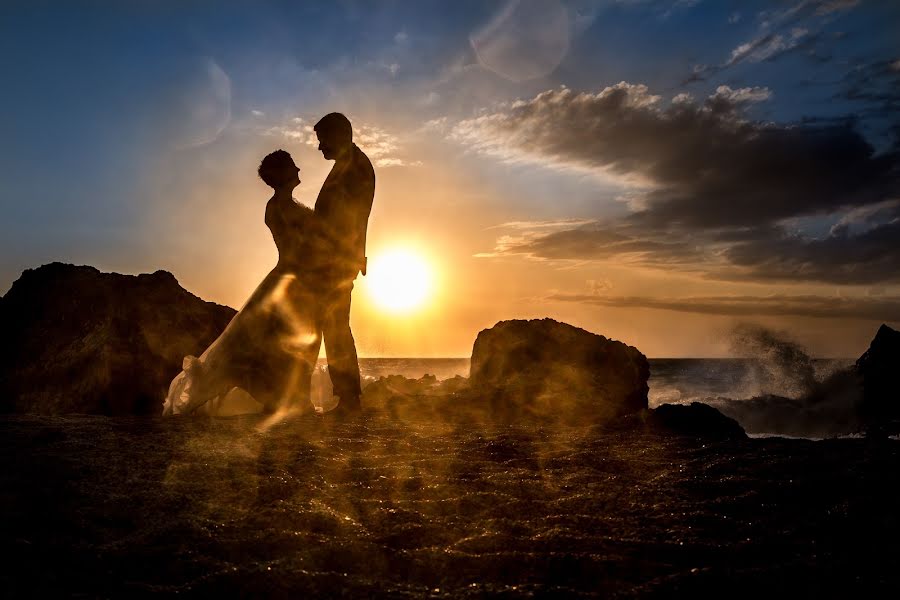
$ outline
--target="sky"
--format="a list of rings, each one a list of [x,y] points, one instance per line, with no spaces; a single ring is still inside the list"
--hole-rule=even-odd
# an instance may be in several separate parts
[[[278,258],[262,217],[271,192],[255,175],[260,158],[278,147],[290,151],[302,172],[295,199],[311,207],[332,164],[318,152],[311,126],[327,112],[342,111],[353,122],[355,142],[373,159],[377,181],[366,252],[371,259],[398,249],[424,260],[431,282],[426,301],[409,311],[388,312],[374,300],[365,277],[357,280],[351,323],[361,356],[468,356],[477,332],[503,319],[551,317],[634,345],[650,357],[729,356],[735,352],[729,331],[747,321],[777,330],[820,356],[854,357],[863,352],[881,322],[900,327],[900,5],[887,0],[714,1],[710,0],[294,1],[3,1],[0,13],[0,294],[26,269],[57,260],[126,274],[170,270],[183,287],[202,298],[239,308]]]

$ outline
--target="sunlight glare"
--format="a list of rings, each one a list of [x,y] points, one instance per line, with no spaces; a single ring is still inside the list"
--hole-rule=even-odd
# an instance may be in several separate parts
[[[422,305],[431,291],[432,277],[426,261],[417,253],[403,249],[395,249],[379,255],[370,260],[366,277],[369,293],[378,306],[390,312],[407,312]]]

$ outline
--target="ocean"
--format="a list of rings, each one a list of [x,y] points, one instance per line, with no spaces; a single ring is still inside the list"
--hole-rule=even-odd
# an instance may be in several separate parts
[[[757,359],[659,358],[650,360],[649,401],[651,408],[663,403],[684,403],[715,398],[745,399],[769,393],[794,397],[803,391],[797,373],[788,365],[779,365]],[[469,358],[364,358],[359,360],[363,379],[370,381],[386,375],[396,374],[415,379],[427,374],[435,375],[439,380],[459,375],[469,377]],[[822,381],[829,374],[852,363],[852,359],[810,359],[817,379]],[[324,365],[325,361],[321,359],[319,365]]]

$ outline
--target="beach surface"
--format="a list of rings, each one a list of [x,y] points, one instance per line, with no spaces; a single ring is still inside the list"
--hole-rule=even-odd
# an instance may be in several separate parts
[[[0,523],[4,560],[0,581],[5,597],[144,597],[156,595],[295,598],[307,595],[361,597],[622,597],[716,592],[730,596],[896,592],[900,587],[900,521],[894,491],[900,484],[900,442],[845,439],[817,441],[773,438],[720,442],[569,427],[398,421],[376,413],[349,423],[318,416],[270,421],[259,415],[228,418],[116,418],[97,416],[3,416],[0,420]]]

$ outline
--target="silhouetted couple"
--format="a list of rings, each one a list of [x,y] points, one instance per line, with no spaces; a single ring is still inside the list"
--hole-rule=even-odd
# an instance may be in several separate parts
[[[314,211],[293,200],[292,191],[300,183],[299,170],[288,152],[280,149],[264,157],[258,169],[259,177],[275,191],[266,207],[265,222],[273,236],[279,256],[277,265],[263,280],[223,332],[199,357],[185,356],[182,372],[171,382],[163,414],[189,413],[208,402],[220,400],[234,388],[245,390],[269,412],[285,409],[304,411],[310,408],[310,382],[323,338],[328,359],[328,369],[339,404],[334,412],[345,414],[359,411],[361,390],[357,353],[349,322],[352,286],[358,273],[365,275],[366,263],[365,247],[367,226],[374,196],[375,174],[368,157],[353,143],[351,123],[342,113],[332,113],[319,120],[314,129],[324,158],[336,161],[317,198]]]

